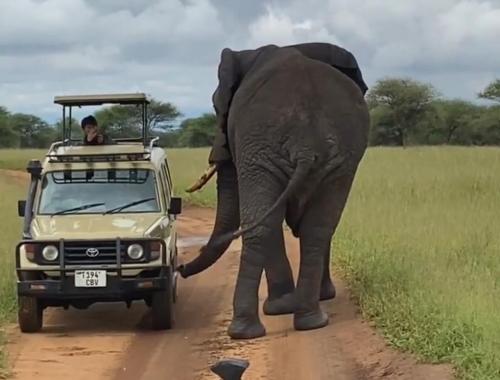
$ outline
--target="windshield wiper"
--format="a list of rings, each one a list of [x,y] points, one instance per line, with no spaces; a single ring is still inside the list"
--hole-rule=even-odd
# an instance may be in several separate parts
[[[52,216],[70,213],[76,212],[84,210],[91,208],[100,206],[104,206],[106,204],[101,202],[102,203],[95,203],[83,205],[81,206],[68,209],[59,211],[52,214],[50,215]]]
[[[104,214],[109,214],[119,212],[127,208],[132,207],[136,205],[148,202],[157,199],[154,197],[149,197],[151,198],[147,198],[129,203],[122,206],[117,207],[104,212]]]

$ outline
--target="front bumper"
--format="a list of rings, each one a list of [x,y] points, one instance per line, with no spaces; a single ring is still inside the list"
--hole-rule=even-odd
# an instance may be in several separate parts
[[[45,300],[64,301],[68,303],[72,301],[83,300],[94,302],[101,302],[126,301],[145,298],[152,293],[166,288],[169,281],[173,281],[171,263],[167,263],[167,251],[165,241],[157,239],[140,239],[145,241],[152,240],[159,241],[162,247],[161,262],[155,265],[122,265],[121,248],[122,239],[116,239],[116,264],[96,265],[67,266],[64,259],[64,245],[67,240],[59,240],[59,247],[60,257],[57,267],[51,266],[50,272],[56,272],[59,276],[46,278],[43,274],[48,270],[45,266],[39,265],[35,268],[22,267],[20,257],[20,248],[23,244],[32,243],[55,243],[43,241],[21,241],[16,248],[16,269],[18,278],[17,289],[19,296],[30,296]],[[106,287],[76,287],[74,283],[74,270],[105,270],[107,274]],[[132,277],[123,275],[123,271],[136,270],[140,271],[140,275]]]
[[[96,288],[88,288],[74,287],[74,276],[69,276],[59,280],[48,279],[44,280],[27,280],[19,281],[17,285],[18,296],[31,296],[42,299],[53,300],[63,300],[67,301],[78,300],[87,300],[95,302],[117,301],[141,299],[153,292],[166,289],[167,281],[171,281],[168,275],[161,275],[157,277],[143,278],[135,278],[131,279],[108,275],[106,287]]]

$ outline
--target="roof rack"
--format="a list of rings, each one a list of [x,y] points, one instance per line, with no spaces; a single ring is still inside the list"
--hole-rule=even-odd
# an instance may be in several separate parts
[[[74,162],[117,162],[140,161],[150,161],[153,148],[154,148],[155,144],[159,139],[158,137],[152,139],[147,147],[144,147],[142,151],[133,151],[103,153],[87,152],[79,152],[77,153],[73,152],[75,147],[70,147],[66,146],[64,141],[60,141],[52,144],[46,156],[50,163],[59,162],[63,163]],[[58,152],[59,148],[64,149],[62,153]],[[109,147],[115,147],[118,145],[109,145]]]
[[[65,106],[78,106],[82,105],[89,106],[93,106],[107,104],[148,104],[151,102],[144,93],[128,93],[124,94],[109,94],[87,95],[81,95],[59,96],[54,97],[54,103]]]
[[[97,106],[107,104],[136,105],[142,108],[141,122],[142,126],[142,135],[140,139],[134,139],[138,142],[142,141],[143,145],[147,146],[149,128],[148,123],[148,106],[151,102],[147,95],[143,93],[127,93],[123,94],[107,94],[85,95],[80,95],[58,96],[54,97],[54,103],[58,104],[62,106],[62,135],[63,145],[71,145],[74,140],[71,138],[72,128],[72,108],[84,106]],[[66,113],[68,108],[68,116]]]

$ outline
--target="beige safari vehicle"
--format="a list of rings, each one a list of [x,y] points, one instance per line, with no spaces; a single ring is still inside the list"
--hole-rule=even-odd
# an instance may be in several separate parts
[[[153,329],[170,329],[173,323],[173,307],[176,297],[177,236],[175,227],[176,217],[181,211],[181,198],[174,197],[172,180],[166,155],[162,148],[155,146],[157,139],[149,139],[146,127],[148,100],[144,94],[120,94],[114,95],[72,96],[56,97],[54,102],[63,106],[63,139],[51,146],[43,161],[31,160],[27,169],[31,177],[27,199],[18,203],[19,215],[24,217],[23,239],[16,247],[16,267],[18,279],[18,321],[22,332],[37,332],[43,327],[43,310],[49,307],[73,307],[83,310],[96,302],[124,302],[129,306],[134,300],[144,300],[151,309]],[[104,104],[128,104],[142,109],[142,136],[138,138],[117,139],[110,145],[89,146],[71,138],[71,107],[94,106]]]

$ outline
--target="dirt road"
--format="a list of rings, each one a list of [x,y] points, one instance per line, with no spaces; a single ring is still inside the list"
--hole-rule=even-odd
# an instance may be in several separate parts
[[[323,303],[331,318],[331,324],[327,328],[308,332],[297,332],[292,329],[291,316],[263,317],[268,333],[266,337],[251,341],[232,341],[224,334],[232,313],[232,295],[239,257],[239,242],[235,242],[216,266],[197,276],[186,280],[179,279],[179,299],[176,305],[176,328],[166,332],[152,332],[148,330],[149,320],[148,309],[141,303],[134,304],[129,311],[123,304],[107,305],[96,305],[85,311],[73,310],[46,310],[46,323],[43,333],[22,336],[14,325],[9,334],[9,349],[13,378],[21,380],[33,379],[42,380],[98,380],[102,379],[139,380],[168,379],[172,380],[217,379],[208,369],[213,362],[224,357],[248,358],[250,365],[244,376],[245,380],[269,379],[306,380],[330,379],[341,380],[383,379],[442,380],[452,379],[450,369],[445,366],[419,365],[411,358],[388,349],[381,338],[360,318],[346,288],[337,280],[338,296],[335,300]],[[192,257],[209,234],[213,220],[213,211],[204,209],[187,209],[179,220],[181,258]],[[292,262],[297,268],[298,246],[296,239],[287,236],[287,248]],[[264,285],[261,290],[261,301],[266,295]]]

